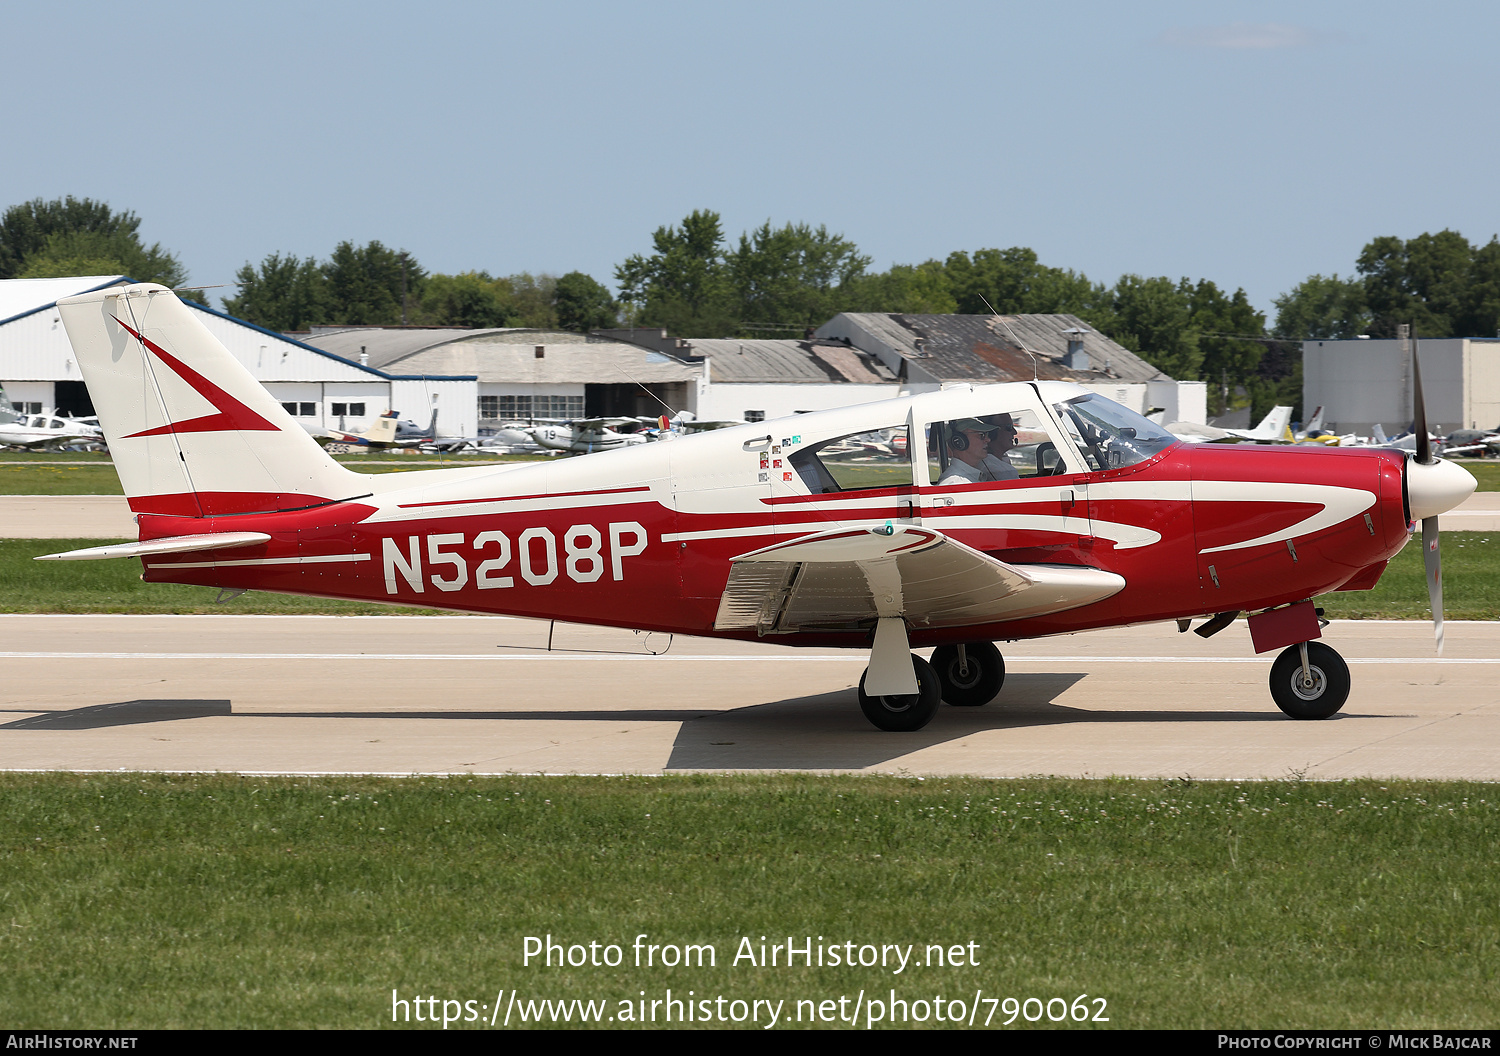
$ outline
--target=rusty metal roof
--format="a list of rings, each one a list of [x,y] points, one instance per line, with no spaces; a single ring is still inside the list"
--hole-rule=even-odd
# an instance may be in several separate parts
[[[690,343],[694,355],[707,357],[711,364],[711,377],[715,382],[832,383],[880,384],[895,382],[895,374],[873,357],[865,356],[843,344],[801,340],[692,339]]]
[[[1040,379],[1096,382],[1105,379],[1133,382],[1168,380],[1167,376],[1134,353],[1100,333],[1076,316],[1065,314],[982,315],[847,313],[847,319],[891,348],[923,372],[942,381],[1000,382]],[[1090,371],[1069,369],[1063,362],[1070,335],[1065,331],[1083,329],[1083,347],[1092,362]],[[1035,364],[1022,345],[1037,353]]]

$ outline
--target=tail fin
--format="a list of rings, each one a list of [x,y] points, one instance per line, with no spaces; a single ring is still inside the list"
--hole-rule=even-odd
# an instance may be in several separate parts
[[[1289,433],[1290,416],[1293,408],[1289,406],[1275,406],[1250,433],[1251,438],[1258,440],[1282,440],[1290,438]]]
[[[133,511],[201,517],[305,508],[364,494],[370,490],[360,476],[335,463],[170,290],[155,283],[108,289],[58,301],[58,307]]]
[[[361,438],[373,444],[390,444],[395,442],[398,430],[398,412],[391,410],[379,416],[365,433],[359,434]]]

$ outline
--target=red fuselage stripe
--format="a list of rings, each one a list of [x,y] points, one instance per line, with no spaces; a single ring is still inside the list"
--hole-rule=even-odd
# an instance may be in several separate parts
[[[520,495],[446,500],[398,505],[399,509],[410,509],[439,506],[468,505],[483,503],[542,500],[572,497],[649,492],[650,488],[646,486],[624,488]]]

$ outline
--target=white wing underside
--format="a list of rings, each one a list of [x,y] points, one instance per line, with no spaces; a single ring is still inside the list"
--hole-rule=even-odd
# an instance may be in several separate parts
[[[714,624],[717,630],[754,628],[760,635],[799,631],[867,628],[874,619],[901,617],[910,628],[949,628],[1034,617],[1087,605],[1115,594],[1126,585],[1122,576],[1095,569],[1071,566],[1010,564],[990,557],[932,529],[897,525],[889,536],[881,530],[836,529],[758,550],[734,559]]]

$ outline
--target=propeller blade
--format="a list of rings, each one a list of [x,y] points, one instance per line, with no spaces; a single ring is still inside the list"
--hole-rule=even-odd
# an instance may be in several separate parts
[[[1412,342],[1415,454],[1415,461],[1423,465],[1431,465],[1435,461],[1428,432],[1425,410],[1425,401],[1422,388],[1416,338],[1413,333]]]
[[[1443,615],[1443,602],[1439,540],[1439,524],[1437,515],[1422,519],[1422,527],[1425,571],[1433,620],[1437,654],[1442,655],[1444,638]]]

